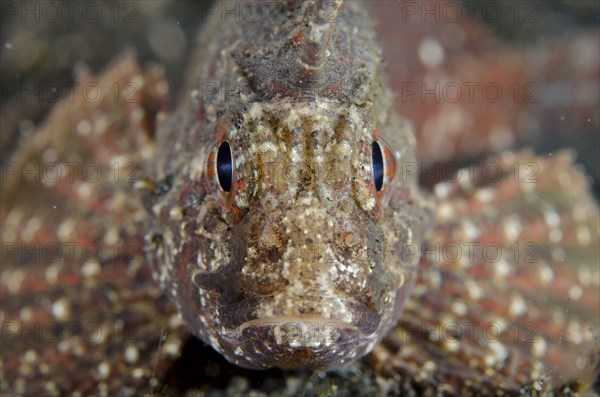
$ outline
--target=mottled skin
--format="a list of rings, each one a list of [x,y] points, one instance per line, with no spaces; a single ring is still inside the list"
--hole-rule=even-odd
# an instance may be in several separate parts
[[[302,2],[279,3],[272,12],[284,23],[276,24],[269,18],[238,22],[231,18],[223,23],[218,13],[208,24],[204,46],[195,66],[197,79],[183,105],[157,136],[159,151],[151,178],[169,185],[148,199],[155,218],[150,224],[150,261],[161,284],[175,302],[194,333],[235,363],[248,368],[297,367],[330,368],[339,366],[366,355],[396,322],[412,286],[419,255],[404,253],[407,244],[420,244],[430,220],[429,201],[417,190],[416,175],[394,174],[395,162],[414,162],[414,139],[411,129],[395,115],[384,75],[380,51],[369,18],[354,4]],[[232,146],[234,169],[233,191],[223,191],[212,167],[220,143],[227,141]],[[383,189],[377,192],[373,179],[371,142],[378,141],[389,155]]]
[[[228,363],[190,335],[178,312],[151,279],[142,248],[147,216],[133,189],[131,169],[122,167],[119,179],[107,167],[112,163],[150,163],[174,141],[153,146],[154,119],[164,120],[168,90],[159,70],[142,70],[131,55],[113,62],[99,77],[80,72],[79,82],[95,81],[107,95],[100,101],[90,102],[76,89],[74,102],[62,101],[30,136],[24,136],[11,162],[42,168],[52,162],[91,161],[105,168],[104,178],[94,184],[77,176],[73,183],[64,177],[54,184],[15,174],[2,181],[0,212],[3,248],[0,284],[1,355],[0,390],[3,395],[171,395],[211,393],[231,395],[337,395],[344,396],[411,395],[483,396],[597,395],[600,385],[598,373],[599,298],[600,276],[598,206],[589,189],[589,183],[568,151],[536,156],[528,152],[504,152],[481,163],[477,169],[493,164],[502,168],[502,178],[482,178],[481,172],[472,173],[476,177],[445,182],[434,189],[436,206],[434,229],[427,235],[427,244],[499,244],[504,260],[492,260],[480,250],[457,261],[453,255],[424,254],[414,289],[397,326],[364,358],[341,370],[327,372],[293,371],[247,371]],[[73,243],[96,243],[104,253],[96,260],[85,259],[79,252],[53,262],[9,250],[13,247]],[[109,89],[117,82],[122,87],[135,82],[133,101],[124,104],[122,99],[132,91],[123,89],[117,102]],[[537,251],[526,251],[515,257],[514,243],[537,245]],[[504,330],[498,339],[482,331],[492,322]],[[521,177],[515,179],[514,162],[521,164]],[[381,130],[392,146],[393,133]],[[169,150],[173,165],[179,153]],[[115,253],[116,242],[128,247]],[[215,218],[224,211],[215,205]],[[82,333],[82,328],[91,326],[91,334]],[[159,183],[159,191],[169,185]]]

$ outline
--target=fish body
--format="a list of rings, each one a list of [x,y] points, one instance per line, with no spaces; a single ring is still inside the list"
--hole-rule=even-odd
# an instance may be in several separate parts
[[[415,140],[410,126],[395,114],[375,33],[367,15],[353,2],[279,2],[269,9],[279,23],[270,18],[238,21],[215,13],[202,36],[206,37],[192,70],[195,80],[172,120],[157,132],[158,150],[151,177],[168,187],[149,198],[154,220],[150,224],[150,260],[157,280],[174,301],[195,334],[237,365],[253,368],[285,367],[334,368],[364,356],[393,327],[412,288],[419,254],[405,252],[408,245],[420,245],[431,218],[431,201],[418,191],[415,174],[407,175],[401,165],[414,163]]]

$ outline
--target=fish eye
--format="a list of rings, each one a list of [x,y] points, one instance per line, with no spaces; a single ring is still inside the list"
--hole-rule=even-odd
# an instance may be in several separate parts
[[[209,189],[219,205],[225,216],[232,216],[236,219],[240,219],[247,213],[254,190],[254,168],[244,163],[243,158],[237,147],[222,136],[213,145],[206,160],[203,173]]]
[[[375,187],[378,193],[382,190],[384,181],[384,161],[382,151],[380,146],[377,141],[372,141],[372,167]]]
[[[232,187],[233,175],[233,163],[231,149],[229,144],[226,140],[220,144],[218,149],[216,161],[217,175],[219,184],[222,190],[226,192],[230,192]]]
[[[390,198],[397,182],[396,173],[397,175],[397,160],[393,150],[385,139],[378,132],[374,135],[371,147],[372,185],[378,205],[385,206]]]

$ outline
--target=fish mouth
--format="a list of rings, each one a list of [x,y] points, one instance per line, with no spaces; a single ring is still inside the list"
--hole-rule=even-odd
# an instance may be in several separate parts
[[[274,366],[291,369],[306,367],[324,369],[341,365],[364,352],[367,344],[376,338],[376,333],[381,322],[381,317],[361,303],[347,298],[332,298],[317,296],[274,295],[274,296],[252,298],[221,308],[219,312],[223,332],[222,336],[230,343],[236,357],[232,359],[240,365],[252,368],[268,368]]]

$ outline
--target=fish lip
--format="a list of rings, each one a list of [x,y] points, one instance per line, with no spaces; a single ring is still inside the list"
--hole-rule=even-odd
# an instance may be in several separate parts
[[[354,343],[356,339],[365,340],[377,331],[381,323],[381,316],[363,304],[353,299],[327,297],[312,295],[289,295],[287,299],[301,299],[305,302],[316,304],[323,308],[328,306],[342,309],[337,311],[322,310],[308,314],[304,313],[279,313],[263,316],[257,314],[259,308],[267,307],[271,304],[277,310],[275,302],[277,295],[248,298],[240,302],[221,307],[218,312],[222,328],[230,339],[242,340],[251,337],[247,331],[253,328],[260,328],[269,327],[273,329],[285,327],[292,329],[296,327],[301,333],[303,329],[311,329],[320,332],[326,332],[337,330],[339,334],[345,335],[340,343]],[[352,313],[350,321],[344,321],[341,317],[340,313]]]
[[[328,370],[344,366],[368,353],[380,336],[381,316],[355,299],[285,294],[280,295],[251,298],[219,309],[221,331],[219,335],[225,348],[225,356],[232,362],[243,367],[254,369],[264,369],[275,367],[286,369],[294,369],[309,368],[315,370]],[[298,308],[293,309],[287,305],[287,299],[301,299],[303,304],[310,308],[310,313],[300,313]],[[267,313],[260,316],[256,313]]]

